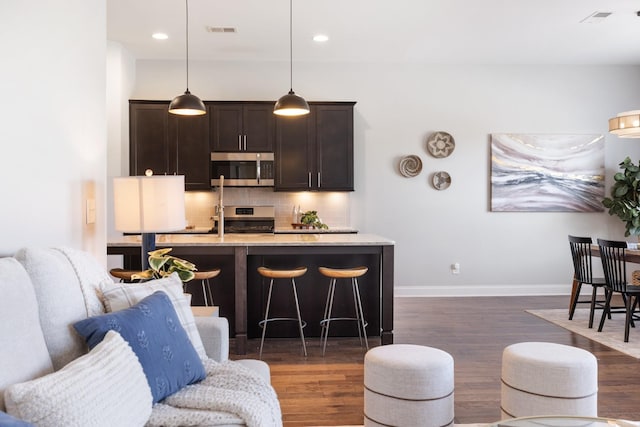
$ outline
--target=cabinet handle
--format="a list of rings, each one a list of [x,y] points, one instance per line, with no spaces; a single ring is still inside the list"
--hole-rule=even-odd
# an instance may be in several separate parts
[[[308,172],[308,186],[310,189],[312,185],[311,180],[311,176],[312,176],[311,172]]]
[[[247,149],[247,136],[245,135],[243,136],[244,146],[244,151],[248,150]]]
[[[261,178],[261,167],[260,154],[259,152],[256,156],[257,159],[256,164],[256,174],[258,185],[260,184]]]
[[[322,187],[321,186],[321,174],[319,171],[317,174],[317,178],[318,188]]]
[[[238,135],[238,150],[241,151],[242,151],[242,135]]]

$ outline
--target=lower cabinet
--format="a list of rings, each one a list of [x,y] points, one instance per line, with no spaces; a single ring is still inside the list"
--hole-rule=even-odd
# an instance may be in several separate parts
[[[311,102],[309,115],[294,117],[276,117],[275,163],[275,191],[354,191],[353,168],[353,112],[354,102],[315,103]]]

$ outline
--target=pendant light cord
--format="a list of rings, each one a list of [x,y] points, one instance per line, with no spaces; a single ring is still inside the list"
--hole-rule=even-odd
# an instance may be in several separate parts
[[[293,70],[292,72],[293,67],[292,62],[292,0],[290,0],[290,35],[289,33],[290,39],[290,91],[293,91],[292,86],[293,88],[292,80]]]
[[[186,31],[186,91],[188,94],[189,90],[189,50],[189,17],[188,0],[185,0],[186,6],[186,27],[185,25]]]

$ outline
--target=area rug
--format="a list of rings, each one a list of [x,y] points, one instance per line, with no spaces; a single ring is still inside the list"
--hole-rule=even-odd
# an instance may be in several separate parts
[[[640,327],[631,328],[629,342],[624,343],[624,314],[613,315],[611,319],[607,319],[602,332],[597,332],[598,323],[600,319],[600,312],[596,312],[596,319],[594,319],[594,327],[589,330],[588,325],[589,309],[577,309],[574,314],[573,320],[568,320],[568,309],[545,309],[543,310],[526,310],[527,312],[582,336],[626,354],[635,358],[640,358]]]

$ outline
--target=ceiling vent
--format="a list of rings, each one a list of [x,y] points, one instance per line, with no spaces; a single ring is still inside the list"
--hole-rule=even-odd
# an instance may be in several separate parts
[[[237,32],[236,28],[232,27],[220,27],[206,26],[206,28],[207,32],[212,33],[235,33]]]
[[[582,20],[581,19],[580,23],[587,23],[591,24],[595,23],[599,23],[601,22],[612,14],[612,12],[595,12]]]

